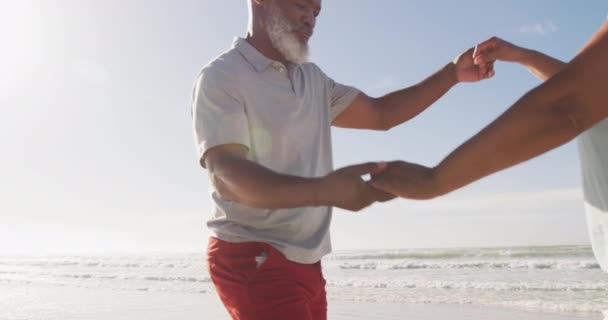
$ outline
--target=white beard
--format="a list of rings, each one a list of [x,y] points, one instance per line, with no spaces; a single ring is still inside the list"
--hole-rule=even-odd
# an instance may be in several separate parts
[[[282,54],[285,59],[295,64],[302,64],[308,62],[309,56],[309,48],[307,44],[300,41],[294,32],[294,28],[285,17],[282,11],[274,4],[271,5],[270,18],[266,25],[266,30],[273,47]]]

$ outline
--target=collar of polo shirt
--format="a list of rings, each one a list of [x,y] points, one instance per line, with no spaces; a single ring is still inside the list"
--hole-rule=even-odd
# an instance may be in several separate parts
[[[261,53],[259,51],[243,38],[236,38],[234,41],[233,46],[239,51],[246,61],[250,63],[257,72],[261,72],[265,70],[270,66],[281,72],[282,72],[287,68],[283,63],[268,58]]]

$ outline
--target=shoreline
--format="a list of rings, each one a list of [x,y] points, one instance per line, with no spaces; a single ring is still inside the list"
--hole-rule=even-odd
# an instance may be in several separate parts
[[[230,319],[216,295],[212,293],[203,293],[199,294],[153,291],[114,290],[102,288],[91,288],[35,284],[19,285],[0,283],[0,318],[14,320],[29,319],[63,320],[74,319],[90,320],[115,319],[133,320],[144,319],[199,319],[226,320]],[[424,320],[439,319],[467,320],[478,319],[509,320],[513,319],[522,320],[604,320],[602,313],[558,313],[539,311],[469,305],[435,304],[403,304],[329,300],[328,319],[344,320],[349,319],[378,319],[382,320],[405,319],[420,319]]]

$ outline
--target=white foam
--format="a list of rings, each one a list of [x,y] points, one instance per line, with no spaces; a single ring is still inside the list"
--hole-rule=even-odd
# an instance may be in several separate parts
[[[327,283],[327,290],[332,299],[402,303],[438,303],[484,305],[497,305],[521,309],[534,309],[556,311],[578,311],[582,312],[608,310],[608,279],[591,256],[588,247],[569,246],[565,247],[531,248],[444,249],[360,251],[342,252],[330,255],[322,262]],[[84,256],[0,258],[0,283],[24,285],[37,284],[86,288],[99,288],[124,291],[161,292],[174,292],[198,294],[210,294],[215,292],[207,273],[203,254],[182,255],[130,256]]]

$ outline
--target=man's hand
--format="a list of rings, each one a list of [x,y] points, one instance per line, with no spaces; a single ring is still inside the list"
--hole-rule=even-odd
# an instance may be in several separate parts
[[[395,197],[391,194],[388,194],[372,187],[367,182],[363,180],[362,176],[368,174],[372,175],[379,174],[385,168],[386,164],[367,163],[340,168],[321,179],[321,196],[329,205],[352,211],[358,211],[377,201],[385,202]]]
[[[376,188],[403,198],[416,199],[428,199],[436,197],[441,194],[432,169],[421,165],[400,161],[389,162],[386,169],[379,173],[373,175],[370,184]]]
[[[455,66],[455,71],[456,77],[458,82],[475,82],[480,81],[484,79],[491,78],[494,74],[493,65],[493,61],[483,64],[476,64],[473,57],[474,52],[475,48],[471,48],[466,51],[454,59],[453,63]]]

